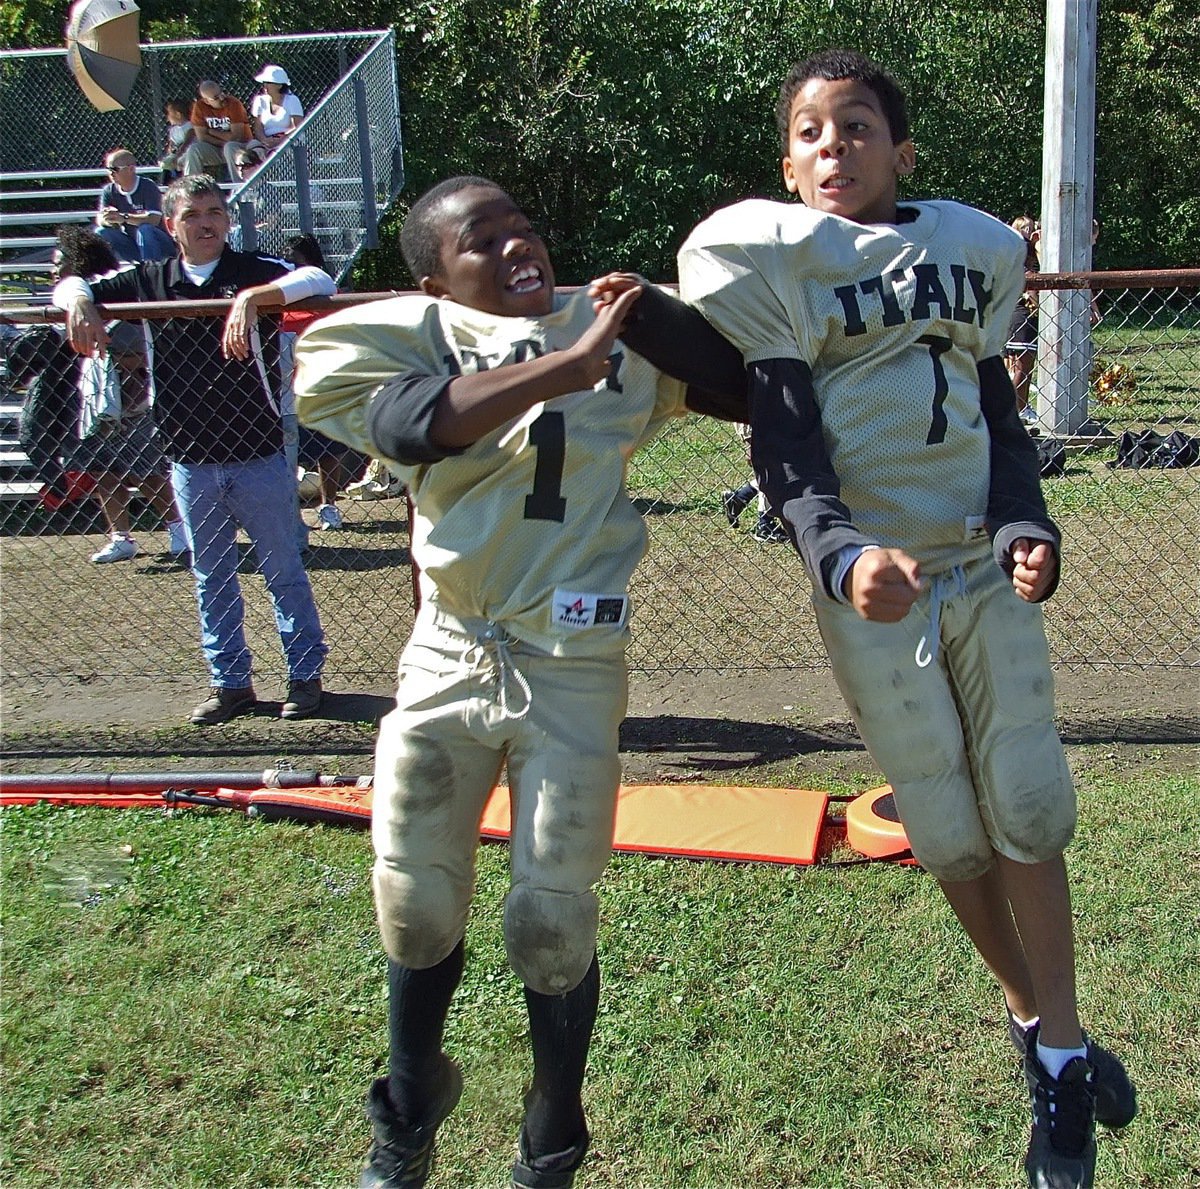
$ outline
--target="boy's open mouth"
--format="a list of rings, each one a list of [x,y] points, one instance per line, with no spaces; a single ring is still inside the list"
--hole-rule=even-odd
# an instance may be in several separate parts
[[[536,264],[526,264],[516,269],[506,285],[507,289],[517,294],[523,294],[536,291],[543,287],[542,271]]]

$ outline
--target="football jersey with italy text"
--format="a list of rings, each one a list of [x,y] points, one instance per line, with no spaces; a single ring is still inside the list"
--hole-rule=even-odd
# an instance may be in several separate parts
[[[901,213],[916,212],[908,223],[862,225],[797,204],[752,199],[718,211],[695,228],[679,252],[680,294],[741,350],[748,364],[769,359],[796,359],[809,367],[825,445],[856,527],[882,545],[903,548],[932,571],[988,553],[986,522],[989,487],[989,432],[980,405],[978,363],[1003,351],[1010,313],[1023,287],[1024,244],[1019,235],[991,216],[951,201],[901,203]]]
[[[608,376],[594,387],[540,403],[460,452],[431,463],[406,466],[389,459],[389,466],[405,480],[415,508],[411,548],[421,571],[422,596],[455,616],[492,619],[517,637],[558,656],[601,655],[620,651],[627,641],[628,582],[646,547],[647,529],[625,490],[626,463],[634,450],[656,434],[670,417],[685,414],[684,387],[617,342]],[[306,424],[365,453],[379,454],[367,430],[367,410],[378,387],[402,373],[436,376],[464,375],[528,360],[572,345],[594,320],[591,302],[583,290],[568,298],[558,295],[552,313],[536,319],[502,317],[427,296],[404,296],[342,310],[316,322],[297,342],[295,387],[299,417]]]

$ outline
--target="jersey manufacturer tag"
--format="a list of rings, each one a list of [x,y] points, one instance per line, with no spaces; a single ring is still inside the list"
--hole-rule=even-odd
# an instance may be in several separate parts
[[[987,535],[987,529],[986,516],[978,515],[972,515],[964,518],[964,543],[970,543],[985,539]]]
[[[560,626],[575,629],[581,629],[596,626],[622,626],[626,621],[629,597],[622,595],[599,595],[556,589],[553,594],[552,607],[552,618],[554,623]]]

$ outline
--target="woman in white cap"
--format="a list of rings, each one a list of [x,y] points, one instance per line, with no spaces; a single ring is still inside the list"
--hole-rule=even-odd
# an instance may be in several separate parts
[[[264,89],[252,99],[250,110],[254,139],[269,151],[274,152],[299,124],[305,113],[300,99],[291,91],[289,75],[281,66],[267,64],[254,78]]]

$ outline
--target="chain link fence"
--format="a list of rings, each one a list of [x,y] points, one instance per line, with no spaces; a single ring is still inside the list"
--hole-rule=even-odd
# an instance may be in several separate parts
[[[309,112],[381,38],[393,42],[389,30],[333,34],[293,35],[194,42],[169,42],[141,45],[142,66],[124,110],[99,112],[86,100],[66,65],[66,49],[0,51],[0,84],[6,99],[0,110],[0,173],[39,171],[48,174],[102,165],[104,154],[119,144],[131,150],[141,163],[152,163],[162,156],[166,137],[164,102],[178,98],[190,105],[199,82],[212,79],[249,109],[251,97],[262,88],[253,80],[266,62],[282,65],[291,77],[292,89]]]
[[[106,153],[118,146],[131,150],[143,175],[159,180],[158,162],[166,151],[165,103],[178,100],[189,111],[199,82],[211,79],[250,108],[253,94],[261,89],[254,77],[267,62],[284,66],[306,111],[302,126],[249,177],[227,179],[240,244],[280,255],[290,234],[315,234],[336,277],[346,277],[360,249],[377,246],[377,219],[404,184],[394,33],[381,31],[151,44],[141,46],[143,63],[125,110],[99,112],[87,101],[67,68],[65,49],[0,52],[0,83],[6,99],[0,107],[0,279],[23,300],[44,291],[56,227],[65,223],[92,223],[101,184],[108,179],[102,166]]]
[[[316,236],[331,272],[340,281],[346,278],[361,248],[378,248],[378,219],[403,185],[404,177],[397,105],[394,44],[390,33],[380,38],[350,73],[309,112],[302,127],[229,197],[236,214],[235,246],[282,255],[290,237],[303,232]]]
[[[1062,666],[1196,667],[1200,662],[1197,640],[1196,529],[1200,511],[1200,270],[1145,278],[1124,273],[1038,279],[1041,293],[1084,293],[1078,314],[1089,322],[1090,365],[1077,391],[1085,406],[1063,412],[1052,372],[1058,323],[1043,316],[1032,369],[1030,403],[1049,472],[1043,485],[1064,537],[1063,583],[1046,610],[1053,657]],[[165,465],[141,433],[168,407],[164,400],[110,441],[103,427],[79,441],[79,363],[70,358],[66,383],[74,408],[56,457],[66,473],[59,498],[48,498],[42,474],[26,498],[8,498],[0,507],[0,645],[3,679],[15,686],[153,674],[205,678],[198,646],[194,581],[185,556],[173,554],[165,522],[171,511],[153,488]],[[650,528],[651,547],[632,584],[635,612],[631,664],[641,671],[821,668],[827,664],[809,607],[809,586],[791,546],[759,540],[754,502],[730,525],[721,496],[750,478],[743,443],[732,425],[688,417],[633,458],[628,485]],[[330,648],[326,680],[350,689],[392,670],[413,616],[406,501],[401,491],[359,457],[307,440],[301,447],[300,481],[275,496],[267,513],[309,544],[302,557]],[[262,680],[286,679],[276,622],[254,548],[241,533],[233,556],[244,598],[247,641]],[[135,555],[113,564],[95,560],[111,539],[97,495],[113,500],[112,482],[96,472],[116,444],[136,434],[133,473],[125,472],[115,499],[129,499]],[[220,362],[210,352],[182,358],[163,349],[160,329],[154,369],[157,392],[187,387]],[[126,406],[143,404],[149,361],[134,348],[116,360]],[[10,325],[10,410],[26,396],[31,378],[46,371],[14,360]],[[222,436],[235,432],[237,421],[227,410],[213,420]],[[275,367],[271,333],[264,333],[265,363]],[[1054,421],[1064,417],[1076,428],[1069,434],[1054,434]],[[238,432],[276,433],[257,421]],[[21,316],[31,322],[48,315],[29,308]],[[185,309],[177,303],[169,310],[178,324]],[[342,295],[335,305],[371,299]]]

